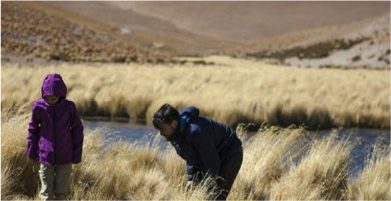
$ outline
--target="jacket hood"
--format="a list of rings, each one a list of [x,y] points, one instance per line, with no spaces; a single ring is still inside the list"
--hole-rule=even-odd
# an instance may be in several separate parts
[[[198,118],[199,116],[199,109],[193,106],[186,108],[180,112],[180,116],[178,124],[172,136],[168,138],[168,141],[172,141],[177,139],[185,130],[189,124],[191,120],[191,119]]]
[[[195,117],[199,117],[199,109],[193,106],[186,108],[181,112],[181,116],[186,116],[187,118],[185,119],[190,119]]]
[[[48,74],[45,78],[43,82],[41,90],[41,95],[43,99],[46,96],[53,95],[58,96],[61,98],[65,98],[67,94],[67,88],[61,76],[61,75],[55,73],[51,74]]]

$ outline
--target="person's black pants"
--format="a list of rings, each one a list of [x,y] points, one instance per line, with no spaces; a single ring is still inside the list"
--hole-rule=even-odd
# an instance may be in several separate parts
[[[234,153],[229,157],[221,162],[221,167],[219,175],[220,178],[217,179],[217,185],[219,193],[219,194],[216,199],[217,200],[226,200],[227,197],[230,191],[238,173],[241,167],[242,162],[243,158],[243,154],[242,147],[241,149]]]
[[[230,191],[238,173],[241,167],[242,162],[243,158],[243,151],[241,147],[240,149],[225,159],[225,160],[221,161],[221,165],[220,172],[217,179],[216,178],[217,188],[217,195],[216,200],[226,200],[227,197]],[[204,174],[200,172],[198,172],[193,180],[195,183],[199,183],[203,178]]]

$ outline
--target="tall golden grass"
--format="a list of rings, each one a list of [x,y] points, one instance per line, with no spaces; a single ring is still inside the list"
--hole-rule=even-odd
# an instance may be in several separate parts
[[[345,199],[344,194],[347,185],[349,157],[351,146],[347,141],[338,142],[336,139],[336,134],[331,134],[331,136],[325,139],[316,141],[312,143],[311,148],[307,156],[301,161],[299,165],[295,166],[277,182],[271,187],[271,199],[276,200],[300,200],[304,199],[311,200],[336,200]]]
[[[38,187],[38,171],[39,165],[32,161],[27,159],[27,157],[25,153],[27,144],[27,130],[26,123],[28,123],[28,115],[22,115],[14,117],[2,117],[1,148],[2,153],[1,158],[2,168],[1,166],[2,184],[1,199],[8,199],[12,195],[22,195],[26,197],[31,197],[36,195],[36,190]]]
[[[357,178],[352,180],[349,184],[348,189],[348,193],[347,198],[351,200],[390,200],[391,196],[390,186],[391,180],[391,165],[389,147],[386,149],[377,149],[372,157],[367,160],[366,166],[362,172]]]
[[[362,199],[372,199],[391,200],[390,194],[386,190],[391,184],[390,175],[389,148],[378,157],[368,158],[367,165],[363,171],[357,178],[347,179],[347,171],[348,156],[353,145],[345,141],[337,141],[333,135],[309,144],[307,140],[307,132],[303,129],[269,127],[264,128],[254,135],[244,132],[239,133],[241,137],[247,139],[244,144],[244,162],[228,198],[236,200],[279,199]],[[186,191],[184,187],[185,177],[185,164],[175,153],[171,147],[165,154],[155,148],[150,148],[139,145],[118,142],[104,147],[103,135],[108,131],[100,130],[86,130],[82,163],[74,166],[70,198],[77,200],[116,200],[120,199],[155,200],[199,200],[212,199],[214,195],[207,191],[211,182],[207,181],[190,191]],[[38,199],[39,180],[37,164],[28,159],[25,153],[28,120],[29,115],[23,114],[9,114],[2,118],[1,152],[2,199],[23,200]]]
[[[300,129],[282,129],[274,128],[264,130],[257,133],[255,137],[249,139],[251,142],[244,147],[244,161],[241,170],[240,175],[237,180],[233,191],[236,195],[235,199],[246,200],[262,200],[269,199],[270,193],[271,185],[279,180],[282,175],[286,172],[290,161],[298,157],[303,150],[299,148],[303,145],[304,130]]]
[[[108,147],[103,147],[103,143],[102,138],[103,132],[99,130],[90,131],[86,132],[83,157],[83,162],[79,165],[74,165],[73,170],[73,180],[71,186],[71,199],[104,200],[132,199],[143,200],[165,200],[169,199],[182,200],[188,199],[195,200],[213,198],[213,194],[207,191],[211,182],[206,181],[201,185],[194,188],[192,192],[187,192],[184,187],[184,182],[186,177],[184,169],[185,165],[172,150],[163,156],[158,149],[151,149],[130,144],[118,143]],[[39,190],[38,168],[38,164],[28,159],[25,153],[27,132],[26,134],[26,126],[28,122],[27,114],[22,116],[12,117],[2,122],[2,158],[2,199],[37,199]]]
[[[274,125],[287,126],[291,124],[304,125],[310,128],[329,128],[334,126],[386,128],[390,128],[390,74],[388,70],[377,71],[371,70],[307,69],[278,66],[247,60],[224,57],[210,57],[204,59],[209,63],[215,64],[201,65],[186,64],[182,65],[165,64],[157,65],[122,64],[60,64],[54,67],[24,66],[6,63],[2,67],[2,100],[3,110],[15,108],[23,108],[28,109],[32,100],[40,97],[40,88],[42,80],[48,72],[57,72],[62,75],[69,88],[69,98],[75,101],[81,113],[86,116],[101,116],[138,118],[150,120],[153,113],[161,104],[168,102],[179,107],[190,105],[197,105],[203,113],[228,124],[233,125],[242,122],[268,123]]]

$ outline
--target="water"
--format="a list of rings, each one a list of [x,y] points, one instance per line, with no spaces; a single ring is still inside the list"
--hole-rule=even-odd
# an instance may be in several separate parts
[[[158,131],[153,128],[138,124],[118,123],[114,122],[94,121],[82,121],[85,128],[93,130],[98,129],[103,129],[105,134],[104,137],[104,141],[106,145],[117,142],[121,141],[122,142],[127,142],[144,146],[152,147],[156,147],[162,150],[164,150],[168,144],[168,143],[163,137],[159,136]]]
[[[390,145],[390,130],[368,129],[363,129],[355,128],[353,129],[341,129],[337,131],[337,139],[342,140],[347,140],[356,146],[354,146],[350,154],[351,163],[349,169],[350,169],[349,173],[351,177],[355,177],[365,166],[365,160],[372,157],[374,146],[372,145],[377,144],[384,148]],[[329,129],[318,133],[318,138],[323,138],[327,136],[331,133]]]
[[[159,135],[156,129],[142,125],[136,124],[118,123],[112,122],[90,121],[84,121],[84,124],[87,129],[103,129],[107,130],[107,135],[104,136],[106,144],[110,144],[118,141],[127,142],[160,149],[163,152],[169,144],[164,138]],[[341,129],[337,131],[337,139],[342,140],[348,139],[347,140],[355,145],[350,155],[351,163],[349,169],[350,169],[349,173],[351,177],[355,177],[363,168],[365,165],[365,161],[373,152],[373,145],[377,143],[382,146],[389,146],[390,142],[390,130],[368,129]],[[324,130],[316,133],[306,140],[310,143],[311,140],[324,138],[330,135],[331,130]]]

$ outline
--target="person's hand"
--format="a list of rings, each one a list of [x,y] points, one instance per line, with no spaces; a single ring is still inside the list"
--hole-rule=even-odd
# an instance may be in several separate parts
[[[193,184],[193,181],[188,181],[186,184],[186,188],[185,186],[186,191],[188,191],[192,188]]]

